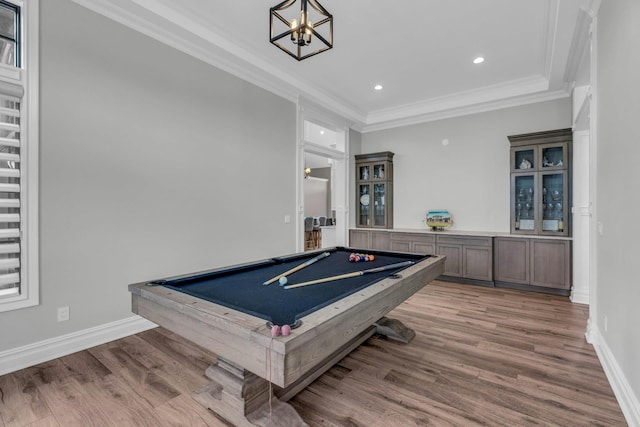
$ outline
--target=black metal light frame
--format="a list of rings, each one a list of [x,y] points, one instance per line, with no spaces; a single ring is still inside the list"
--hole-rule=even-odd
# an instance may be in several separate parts
[[[333,16],[316,0],[300,0],[300,11],[307,15],[309,5],[323,17],[310,28],[305,27],[302,22],[295,27],[291,29],[291,22],[283,17],[280,13],[295,4],[299,0],[286,0],[270,9],[270,42],[298,61],[308,58],[330,49],[333,47]],[[303,48],[308,47],[310,43],[299,42],[297,43],[289,40],[299,36],[301,31],[305,31],[307,29],[311,30],[311,38],[319,40],[322,44],[320,48],[308,53],[303,53]],[[279,34],[274,34],[275,29],[274,20],[282,22],[288,29],[288,30]],[[326,24],[329,26],[329,33],[328,40],[316,31],[316,28]]]

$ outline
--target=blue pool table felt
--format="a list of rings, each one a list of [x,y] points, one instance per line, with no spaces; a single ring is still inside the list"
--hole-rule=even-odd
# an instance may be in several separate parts
[[[264,282],[285,272],[318,255],[318,251],[262,261],[237,267],[183,277],[177,279],[152,282],[183,293],[261,318],[276,325],[293,325],[299,319],[330,304],[397,273],[406,267],[287,290],[280,286],[277,281],[265,287]],[[365,251],[376,256],[373,262],[349,262],[349,254],[355,250],[347,248],[333,248],[326,251],[332,254],[311,265],[288,276],[288,284],[294,284],[326,277],[359,271],[407,261],[419,262],[429,256],[390,253],[375,251]]]

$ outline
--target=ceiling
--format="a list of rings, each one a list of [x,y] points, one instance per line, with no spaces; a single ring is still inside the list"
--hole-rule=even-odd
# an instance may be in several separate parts
[[[410,0],[384,2],[369,0],[319,0],[334,17],[334,48],[299,62],[269,43],[269,8],[277,4],[279,0],[73,0],[78,3],[288,99],[312,101],[346,119],[350,126],[363,132],[569,96],[570,84],[577,77],[572,58],[575,49],[574,30],[580,27],[580,17],[594,0]],[[476,65],[471,61],[478,56],[486,57],[485,63]],[[379,92],[373,89],[375,84],[384,86]]]

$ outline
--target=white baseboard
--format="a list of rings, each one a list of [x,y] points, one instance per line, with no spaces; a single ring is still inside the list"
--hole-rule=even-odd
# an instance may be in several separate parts
[[[128,318],[61,336],[5,351],[0,352],[0,375],[2,375],[22,369],[79,351],[144,331],[156,327],[157,325],[137,315]]]
[[[571,302],[574,303],[584,304],[588,305],[589,303],[589,299],[590,295],[589,292],[589,288],[585,289],[577,287],[574,284],[570,297]]]
[[[640,427],[640,401],[632,389],[620,367],[596,325],[590,321],[588,325],[587,334],[587,340],[593,345],[618,402],[629,426],[630,427]]]

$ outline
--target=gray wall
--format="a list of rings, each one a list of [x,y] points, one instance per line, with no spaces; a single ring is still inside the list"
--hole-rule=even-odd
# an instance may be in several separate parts
[[[597,326],[636,395],[640,397],[640,334],[637,329],[640,324],[640,282],[636,267],[640,258],[640,223],[637,216],[640,211],[640,184],[636,164],[640,156],[640,128],[637,122],[640,115],[640,85],[637,78],[640,64],[640,3],[636,0],[615,0],[601,3],[598,21],[597,100],[598,111],[597,130],[597,221],[602,223],[602,234],[597,237],[597,292],[596,299],[598,315]],[[605,331],[605,315],[608,319]]]
[[[363,134],[361,151],[365,153],[383,151],[394,151],[394,228],[425,228],[423,221],[427,211],[437,209],[448,209],[454,219],[454,229],[469,231],[509,231],[509,175],[510,171],[508,135],[571,127],[571,106],[569,98],[449,119]],[[442,145],[446,138],[449,145]]]
[[[11,325],[12,331],[0,327],[0,351],[13,348],[132,316],[127,283],[210,268],[295,251],[295,224],[284,224],[284,215],[295,215],[295,105],[65,0],[41,1],[41,117],[40,234],[41,302],[40,306],[0,314],[0,325]],[[71,321],[56,323],[57,306],[70,305]]]

